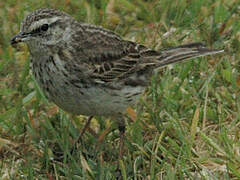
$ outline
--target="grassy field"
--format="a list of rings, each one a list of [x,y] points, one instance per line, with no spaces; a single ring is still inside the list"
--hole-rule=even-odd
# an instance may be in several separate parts
[[[119,133],[115,124],[105,117],[95,117],[90,129],[85,134],[78,150],[71,155],[70,150],[74,141],[78,136],[87,117],[70,115],[59,109],[45,98],[35,83],[33,78],[29,71],[29,56],[26,45],[21,44],[15,49],[11,47],[9,42],[12,36],[18,32],[22,19],[30,12],[41,7],[50,7],[64,10],[80,21],[99,25],[112,30],[125,38],[145,45],[155,49],[160,49],[191,42],[204,42],[208,47],[224,49],[226,53],[200,58],[166,67],[154,75],[152,79],[152,84],[143,95],[137,106],[128,110],[124,157],[120,162],[123,179],[240,179],[240,4],[239,0],[171,0],[140,0],[50,0],[40,0],[36,1],[26,0],[5,0],[0,2],[0,176],[2,180],[9,179],[115,179],[117,174],[119,143]],[[56,152],[64,152],[63,161],[58,161],[53,157]]]

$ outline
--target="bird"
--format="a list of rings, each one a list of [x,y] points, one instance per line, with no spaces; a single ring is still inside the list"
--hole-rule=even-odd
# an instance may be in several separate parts
[[[129,106],[134,106],[150,83],[152,74],[156,69],[161,68],[170,64],[193,58],[220,53],[224,50],[213,49],[209,49],[202,43],[190,43],[162,50],[154,50],[136,42],[126,40],[114,32],[99,26],[84,23],[76,20],[68,14],[60,10],[47,8],[41,8],[30,13],[21,23],[20,32],[11,39],[10,43],[14,46],[18,43],[22,42],[27,44],[30,55],[30,68],[37,83],[40,87],[47,98],[65,111],[77,115],[84,115],[89,117],[85,127],[88,126],[93,116],[100,116],[109,117],[118,124],[120,134],[121,142],[124,137],[125,127],[124,113]],[[120,158],[122,155],[122,144],[120,147]]]

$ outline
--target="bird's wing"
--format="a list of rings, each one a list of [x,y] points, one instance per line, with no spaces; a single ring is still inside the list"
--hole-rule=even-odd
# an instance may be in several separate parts
[[[81,61],[77,64],[85,64],[85,67],[87,67],[91,79],[95,79],[102,82],[109,82],[116,81],[120,79],[128,79],[131,74],[141,74],[148,73],[145,71],[150,71],[154,68],[162,67],[169,64],[191,58],[213,54],[223,52],[222,50],[209,49],[205,47],[202,43],[195,43],[187,44],[173,48],[167,49],[168,50],[156,51],[152,50],[142,45],[132,42],[121,39],[121,37],[110,31],[97,26],[91,25],[82,25],[82,31],[76,35],[80,36],[73,38],[78,40],[74,49],[77,50],[78,56]]]
[[[151,61],[148,62],[147,59],[151,59],[149,55],[152,53],[155,55],[159,53],[149,49],[142,45],[137,44],[133,42],[124,40],[119,36],[112,32],[103,28],[91,25],[82,25],[83,31],[78,46],[83,48],[78,50],[79,55],[84,61],[92,71],[90,73],[92,78],[98,79],[104,82],[109,82],[120,79],[125,79],[128,75],[136,72],[151,64]],[[148,58],[144,58],[144,53]]]

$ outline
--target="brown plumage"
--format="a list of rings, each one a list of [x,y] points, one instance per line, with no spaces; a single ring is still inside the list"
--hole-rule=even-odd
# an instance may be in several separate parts
[[[128,106],[136,104],[141,94],[149,83],[153,70],[167,65],[173,63],[196,57],[219,53],[223,50],[213,50],[206,48],[202,43],[192,43],[161,51],[155,51],[137,43],[124,40],[118,35],[101,27],[82,23],[77,21],[67,14],[58,10],[50,9],[40,9],[35,11],[26,17],[21,25],[20,33],[11,40],[12,45],[19,42],[24,42],[28,45],[31,56],[31,69],[36,80],[46,96],[52,101],[64,110],[76,114],[81,114],[91,116],[97,115],[110,116],[114,117],[121,127],[124,127],[123,122],[122,114]]]

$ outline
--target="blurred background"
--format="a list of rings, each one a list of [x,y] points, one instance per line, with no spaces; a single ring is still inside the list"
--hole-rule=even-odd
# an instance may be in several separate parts
[[[152,78],[152,84],[143,95],[139,104],[128,109],[126,118],[127,122],[124,156],[120,162],[122,179],[240,179],[240,58],[240,2],[236,0],[142,0],[42,0],[35,1],[27,0],[5,0],[0,2],[0,158],[1,162],[0,171],[0,179],[115,179],[118,162],[119,133],[115,124],[105,117],[96,117],[85,134],[79,148],[74,154],[70,154],[70,149],[82,128],[87,117],[81,116],[73,116],[62,111],[44,97],[29,71],[29,54],[27,48],[24,44],[20,44],[15,48],[10,47],[10,38],[19,31],[21,21],[27,15],[37,8],[50,7],[65,11],[81,22],[100,25],[115,32],[127,40],[135,41],[151,48],[159,50],[191,42],[203,42],[209,47],[213,48],[224,49],[226,53],[200,58],[170,66],[160,70]],[[58,162],[55,158],[56,152],[63,152],[63,160]]]

